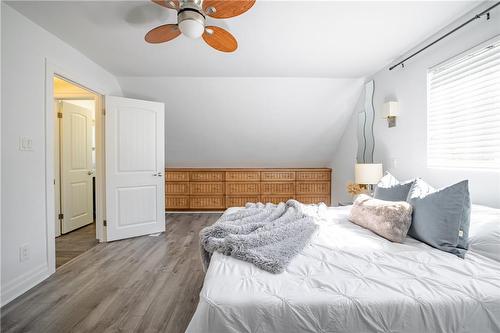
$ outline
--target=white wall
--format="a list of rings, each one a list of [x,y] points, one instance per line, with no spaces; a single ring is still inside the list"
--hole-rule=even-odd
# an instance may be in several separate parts
[[[385,168],[390,170],[394,175],[403,180],[415,177],[420,177],[436,187],[446,186],[464,179],[469,179],[472,202],[500,208],[500,171],[454,170],[447,170],[431,169],[426,166],[426,147],[427,69],[445,60],[471,48],[495,36],[500,34],[500,7],[491,12],[491,18],[488,22],[484,18],[478,20],[405,63],[405,68],[390,71],[386,68],[382,69],[372,77],[375,81],[374,103],[376,114],[374,127],[375,135],[375,161],[383,163]],[[400,102],[401,114],[397,119],[397,127],[388,129],[386,120],[381,117],[383,102],[390,99],[395,99]],[[338,148],[352,152],[356,150],[355,141],[356,132],[347,130]],[[352,171],[342,175],[343,179],[338,179],[336,184],[340,186],[352,178]],[[473,16],[471,13],[449,26],[453,27]],[[336,192],[344,192],[342,196],[347,197],[344,189],[335,189]],[[345,152],[338,150],[336,159],[340,160],[338,156]],[[436,35],[440,35],[451,28],[447,28]],[[477,13],[480,8],[472,12]],[[345,147],[351,145],[350,150]],[[346,164],[341,167],[347,169]],[[351,163],[350,158],[345,159]],[[393,160],[397,161],[394,166]]]
[[[166,102],[166,161],[168,166],[174,167],[324,167],[328,165],[362,87],[361,79],[286,78],[168,78],[164,77],[150,78],[127,77],[118,79],[126,96]]]
[[[121,95],[121,90],[118,83],[114,77],[80,53],[30,21],[2,2],[1,24],[2,62],[1,66],[2,76],[2,128],[1,136],[2,149],[1,172],[2,181],[1,250],[1,289],[2,305],[47,277],[48,272],[47,243],[46,239],[45,164],[45,59],[82,79],[81,83],[101,93]],[[33,141],[33,151],[23,152],[18,150],[18,141],[20,136],[30,137]],[[25,244],[29,245],[30,259],[22,264],[19,260],[19,247]]]

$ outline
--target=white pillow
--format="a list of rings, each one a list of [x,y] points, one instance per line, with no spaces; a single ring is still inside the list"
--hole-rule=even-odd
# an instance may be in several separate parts
[[[471,218],[469,232],[469,250],[495,260],[500,261],[500,209],[499,209],[473,204],[471,208]]]
[[[398,185],[400,184],[399,180],[393,176],[390,172],[386,171],[385,175],[380,179],[377,185],[377,186],[382,187],[389,187],[393,186]]]

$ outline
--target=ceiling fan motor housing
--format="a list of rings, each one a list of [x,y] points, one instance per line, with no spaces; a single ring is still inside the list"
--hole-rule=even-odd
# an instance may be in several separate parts
[[[205,17],[202,12],[197,9],[191,8],[181,8],[178,13],[178,24],[179,28],[183,34],[191,38],[199,38],[203,34],[205,25]]]

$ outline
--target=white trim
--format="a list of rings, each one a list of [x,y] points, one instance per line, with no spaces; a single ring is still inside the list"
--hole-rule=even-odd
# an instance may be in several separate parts
[[[97,97],[95,114],[96,126],[96,160],[104,159],[103,142],[104,120],[102,115],[103,101],[103,89],[96,86],[78,74],[58,66],[47,58],[45,59],[46,75],[46,87],[45,130],[46,182],[46,213],[47,221],[54,220],[55,207],[54,198],[55,194],[53,185],[54,173],[54,145],[53,137],[54,133],[54,118],[51,117],[50,110],[52,110],[54,101],[53,84],[53,80],[54,76],[59,76],[80,86],[95,93]],[[102,200],[105,196],[100,194],[100,190],[105,190],[104,184],[104,162],[96,163],[96,236],[101,242],[106,240],[103,230],[103,224],[105,204]],[[50,274],[55,273],[55,234],[54,225],[47,227],[47,260]]]
[[[2,287],[1,306],[5,305],[24,293],[41,282],[47,278],[51,275],[47,265],[43,264],[17,277]]]
[[[197,213],[210,214],[220,214],[225,212],[225,210],[219,210],[221,211],[216,210],[218,211],[165,211],[165,214],[175,213],[176,214],[193,214]],[[243,207],[237,207],[240,208],[245,208]]]

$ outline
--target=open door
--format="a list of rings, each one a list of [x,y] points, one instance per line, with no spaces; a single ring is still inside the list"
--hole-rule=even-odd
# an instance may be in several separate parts
[[[165,231],[165,219],[164,204],[165,188],[163,175],[164,167],[164,104],[160,103],[109,96],[105,97],[106,110],[105,139],[106,163],[106,192],[107,240],[110,241]]]
[[[61,231],[63,234],[84,226],[93,222],[93,208],[92,195],[93,191],[92,180],[93,175],[92,156],[92,125],[93,119],[92,110],[64,101],[62,101],[60,112],[58,116],[61,120],[62,125],[60,129],[61,193],[61,205],[62,209],[61,220]]]

